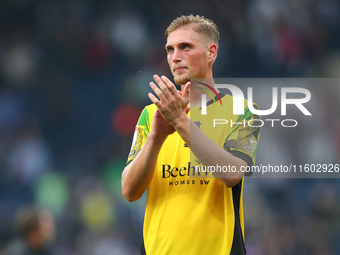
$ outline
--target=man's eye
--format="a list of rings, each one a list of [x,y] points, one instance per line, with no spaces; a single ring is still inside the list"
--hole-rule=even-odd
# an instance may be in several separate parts
[[[189,49],[190,48],[189,45],[185,45],[184,44],[183,49]]]
[[[173,52],[173,48],[169,48],[168,51],[168,53],[172,53]]]

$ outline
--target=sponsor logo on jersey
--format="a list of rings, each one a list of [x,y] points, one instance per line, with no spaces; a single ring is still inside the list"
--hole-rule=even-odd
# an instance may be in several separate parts
[[[203,172],[201,172],[199,167],[191,166],[191,162],[188,162],[188,165],[179,167],[173,166],[166,164],[162,164],[162,173],[161,178],[164,179],[169,179],[169,186],[172,186],[193,184],[208,185],[210,180],[204,180],[190,179],[184,180],[178,179],[180,178],[184,178],[189,176],[192,177],[199,177],[203,178],[207,176],[208,172],[207,171]]]

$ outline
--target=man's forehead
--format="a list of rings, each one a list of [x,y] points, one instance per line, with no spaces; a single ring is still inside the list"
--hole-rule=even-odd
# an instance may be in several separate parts
[[[186,43],[184,42],[191,43],[197,42],[201,40],[202,40],[202,35],[199,34],[192,29],[188,27],[184,27],[186,28],[179,28],[172,32],[168,35],[167,42],[166,46],[175,44]]]

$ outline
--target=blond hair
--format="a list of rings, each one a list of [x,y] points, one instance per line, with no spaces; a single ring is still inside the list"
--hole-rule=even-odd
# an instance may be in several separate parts
[[[169,34],[174,31],[180,28],[185,26],[189,26],[196,32],[204,35],[212,41],[218,47],[220,36],[218,29],[215,23],[211,20],[198,15],[195,16],[191,14],[192,15],[183,15],[173,20],[166,30],[165,31],[165,35],[167,39],[169,35]]]

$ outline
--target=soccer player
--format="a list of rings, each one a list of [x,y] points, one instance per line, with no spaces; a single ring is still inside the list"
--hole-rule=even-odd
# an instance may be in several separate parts
[[[143,232],[142,254],[153,255],[166,255],[245,254],[242,196],[244,171],[240,171],[241,167],[252,166],[255,162],[256,152],[259,135],[259,128],[239,124],[257,118],[250,112],[245,99],[244,115],[232,115],[232,97],[219,91],[223,111],[220,105],[208,100],[207,107],[209,114],[190,120],[189,113],[193,119],[193,112],[199,110],[198,103],[202,94],[193,94],[194,84],[190,84],[190,78],[212,78],[212,67],[217,55],[219,36],[218,28],[213,21],[199,16],[188,15],[176,18],[166,30],[167,44],[166,42],[167,59],[176,84],[181,85],[181,91],[177,91],[174,84],[165,76],[153,75],[154,81],[150,85],[157,97],[151,93],[148,95],[153,104],[145,107],[138,122],[127,164],[122,174],[122,192],[125,198],[131,202],[139,199],[148,188],[148,193]],[[204,173],[195,171],[194,164],[205,166],[232,166],[239,171],[233,171]],[[211,128],[211,119],[217,117],[240,123],[234,126],[226,125],[218,125],[215,130]],[[209,178],[212,174],[217,178]],[[190,158],[195,159],[191,163]]]

